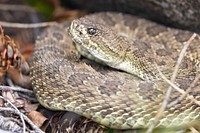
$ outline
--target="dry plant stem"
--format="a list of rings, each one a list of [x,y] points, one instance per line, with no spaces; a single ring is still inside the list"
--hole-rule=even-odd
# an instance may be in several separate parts
[[[159,119],[162,115],[162,114],[167,106],[169,98],[173,89],[171,85],[170,85],[166,93],[165,97],[161,106],[159,110],[158,111],[157,116],[156,114],[155,119],[147,130],[147,133],[152,133],[152,132],[154,128],[157,124],[159,120]],[[173,74],[171,78],[171,82],[174,83],[175,80],[178,72],[179,67],[186,52],[186,51],[190,44],[193,39],[194,41],[194,38],[198,35],[194,33],[190,38],[185,44],[180,54],[175,67],[174,70]]]
[[[186,96],[188,97],[190,95],[188,94],[192,89],[198,82],[200,78],[200,74],[197,75],[192,83],[190,85],[187,90],[184,92],[184,94],[181,95],[181,97],[177,98],[175,101],[172,102],[167,106],[169,108],[169,107],[172,107],[174,105],[180,102],[180,101],[183,100]],[[187,95],[188,95],[188,96]],[[196,101],[197,101],[197,100]]]
[[[182,94],[182,95],[186,95],[186,98],[190,99],[192,102],[200,106],[200,101],[196,100],[192,95],[187,94],[187,92],[185,92],[185,91],[181,89],[169,80],[161,73],[160,73],[163,80],[164,78],[164,82],[165,81],[176,90]]]
[[[9,89],[14,91],[23,92],[27,93],[34,94],[33,91],[26,89],[16,86],[11,86],[13,87],[9,86],[1,86],[0,84],[0,90],[8,90]]]
[[[36,12],[36,10],[29,6],[25,5],[17,5],[11,4],[13,5],[9,4],[0,4],[0,10],[11,11],[19,11],[32,12]]]
[[[191,132],[192,133],[198,133],[200,132],[196,130],[196,129],[192,127],[190,128]]]
[[[8,22],[0,21],[0,25],[4,26],[2,27],[15,28],[25,28],[23,29],[32,28],[45,27],[55,25],[58,23],[56,22],[45,22],[37,23],[29,24],[25,23],[27,24],[23,23],[25,24],[19,23],[12,23]]]
[[[0,98],[8,102],[15,110],[19,115],[23,125],[23,133],[27,132],[26,131],[26,127],[25,122],[23,118],[22,113],[18,110],[16,106],[14,105],[8,100],[1,96],[0,97]]]
[[[0,107],[0,110],[3,111],[9,111],[23,117],[24,121],[25,119],[27,123],[28,122],[34,130],[38,133],[45,133],[43,131],[36,126],[34,124],[27,116],[20,112],[12,108],[10,108]],[[2,98],[1,95],[0,98]]]

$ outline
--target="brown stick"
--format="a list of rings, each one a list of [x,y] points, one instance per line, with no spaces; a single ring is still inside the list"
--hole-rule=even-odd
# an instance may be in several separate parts
[[[2,27],[16,28],[23,28],[27,29],[28,28],[32,28],[45,27],[55,25],[58,23],[56,22],[47,22],[35,23],[31,24],[23,23],[25,24],[19,23],[12,23],[8,22],[0,21],[0,25],[4,26]]]

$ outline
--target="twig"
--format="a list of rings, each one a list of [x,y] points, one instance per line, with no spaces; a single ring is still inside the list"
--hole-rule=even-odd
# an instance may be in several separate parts
[[[193,127],[190,128],[191,132],[192,133],[199,133],[199,131],[198,131]]]
[[[187,94],[187,93],[188,92],[186,92],[178,87],[178,86],[173,83],[169,80],[161,73],[160,74],[162,79],[165,81],[176,90],[182,94],[183,95],[185,95],[185,93],[187,97],[185,97],[191,100],[191,101],[200,106],[200,101],[199,101],[196,99],[191,95]]]
[[[14,91],[23,92],[27,93],[34,94],[32,90],[25,89],[21,87],[15,86],[10,87],[12,86],[1,86],[0,84],[0,90],[8,90],[9,89]]]
[[[32,12],[36,12],[36,10],[29,6],[25,5],[16,5],[12,4],[14,5],[6,4],[0,4],[0,10],[11,11],[17,11]]]
[[[171,85],[168,88],[164,99],[162,105],[158,111],[157,116],[156,114],[155,119],[150,126],[147,131],[147,133],[152,133],[153,130],[157,123],[158,123],[159,119],[164,111],[168,103],[171,93],[173,89]],[[183,48],[184,49],[182,49],[176,64],[174,70],[173,74],[171,78],[171,79],[172,84],[175,80],[178,72],[179,67],[186,52],[186,51],[192,40],[194,40],[194,38],[198,35],[194,33],[190,38],[185,44]]]
[[[198,74],[195,78],[194,80],[190,85],[187,90],[183,93],[181,97],[179,97],[174,101],[172,102],[167,106],[168,108],[173,106],[174,105],[178,103],[182,100],[187,96],[188,99],[189,94],[188,94],[191,90],[198,82],[200,78],[200,74]],[[199,101],[198,103],[200,103]]]
[[[9,111],[23,117],[23,119],[27,121],[36,132],[41,133],[45,133],[43,131],[36,126],[34,124],[27,116],[20,112],[12,108],[10,108],[0,107],[0,111]],[[1,99],[1,95],[0,97]]]
[[[28,28],[32,28],[45,27],[55,25],[58,23],[56,22],[47,22],[35,23],[31,24],[25,23],[24,24],[20,23],[12,23],[8,22],[0,21],[0,25],[4,26],[2,27],[16,28],[23,28],[27,29]]]
[[[25,121],[24,120],[22,114],[17,108],[17,107],[10,102],[10,101],[5,98],[1,96],[0,97],[0,98],[8,102],[16,111],[19,115],[23,125],[23,133],[25,133],[26,129]]]

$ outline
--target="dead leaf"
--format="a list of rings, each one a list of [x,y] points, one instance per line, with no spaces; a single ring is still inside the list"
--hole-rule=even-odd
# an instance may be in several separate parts
[[[40,127],[44,124],[43,123],[48,119],[39,112],[35,111],[31,111],[28,115],[28,116],[36,126]]]
[[[30,102],[26,101],[25,100],[24,108],[25,112],[29,112],[34,111],[38,108],[39,104],[38,103],[36,104],[31,104]]]
[[[11,103],[15,103],[16,100],[14,95],[13,91],[8,89],[9,90],[3,90],[2,92],[2,96],[9,100]]]

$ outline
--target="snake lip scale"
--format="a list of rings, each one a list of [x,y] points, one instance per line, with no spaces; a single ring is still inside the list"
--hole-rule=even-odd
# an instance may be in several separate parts
[[[48,28],[40,35],[36,41],[35,48],[31,60],[31,79],[35,94],[39,102],[44,106],[53,110],[62,110],[71,111],[91,119],[96,122],[111,128],[122,129],[127,129],[146,128],[150,126],[161,105],[166,92],[169,85],[161,79],[158,74],[157,67],[169,78],[172,74],[177,60],[184,43],[192,36],[192,32],[170,28],[158,24],[144,19],[121,13],[107,12],[102,12],[89,15],[73,21],[70,26],[65,22]],[[200,107],[187,98],[170,108],[166,109],[160,119],[157,127],[171,128],[172,127],[187,127],[200,121]],[[180,66],[175,84],[182,89],[186,90],[194,80],[199,71],[200,39],[199,35],[192,41]],[[193,96],[196,100],[200,101],[200,83],[198,81],[189,94]],[[180,93],[174,90],[170,97],[169,103],[180,97]],[[90,59],[80,59],[80,54]],[[117,68],[124,71],[116,70]],[[73,44],[72,40],[77,44]]]

